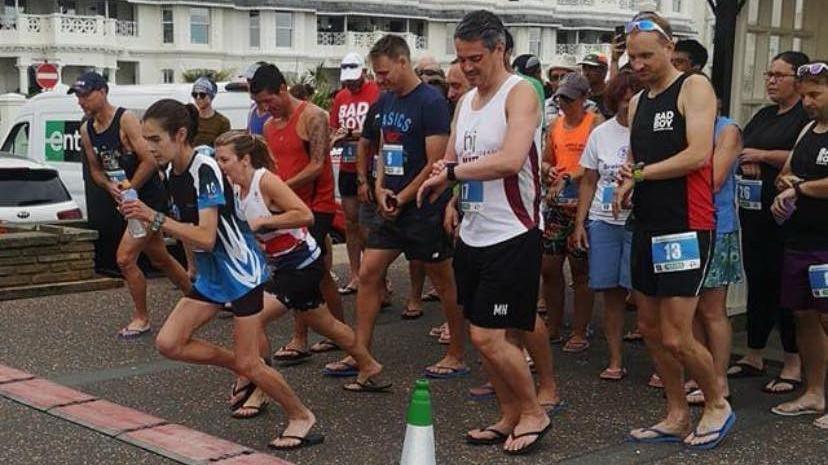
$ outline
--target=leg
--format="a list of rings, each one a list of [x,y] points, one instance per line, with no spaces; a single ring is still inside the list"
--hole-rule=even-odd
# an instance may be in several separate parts
[[[144,275],[137,264],[138,257],[151,236],[148,235],[142,238],[133,238],[128,232],[124,232],[117,251],[116,260],[126,283],[134,304],[134,309],[131,321],[126,328],[129,329],[137,329],[145,327],[149,324],[149,317],[146,305],[146,280]]]
[[[164,357],[173,360],[191,363],[218,366],[233,370],[235,369],[233,352],[213,344],[197,338],[193,338],[193,334],[211,319],[219,309],[218,305],[185,297],[181,299],[171,313],[158,333],[155,343],[158,350]]]
[[[591,321],[594,303],[594,293],[588,286],[588,261],[586,257],[574,257],[569,254],[568,259],[574,284],[573,338],[577,341],[587,342],[587,328]]]
[[[382,370],[382,366],[373,358],[365,347],[357,344],[355,333],[349,326],[334,318],[323,304],[315,309],[297,312],[297,318],[322,336],[332,341],[345,351],[349,356],[355,360],[360,370],[364,375],[364,379],[378,374]]]
[[[553,356],[549,342],[549,334],[546,325],[540,315],[537,315],[534,330],[524,334],[524,344],[532,359],[534,361],[538,377],[538,388],[537,395],[539,403],[546,409],[558,405],[560,402],[555,376]]]
[[[618,372],[623,368],[622,351],[623,344],[622,343],[624,324],[625,302],[627,294],[627,289],[620,288],[609,289],[603,292],[604,302],[604,329],[609,351],[609,358],[608,369]]]
[[[543,294],[546,301],[548,330],[551,339],[555,339],[561,336],[561,328],[563,319],[565,298],[565,286],[563,272],[564,255],[558,254],[552,255],[544,253],[542,261],[542,276]]]
[[[161,234],[156,233],[149,236],[143,251],[148,257],[152,265],[163,272],[185,295],[189,292],[192,286],[189,275],[180,264],[168,253]],[[196,266],[193,262],[193,270]],[[185,247],[185,251],[189,249]]]
[[[796,399],[782,404],[774,408],[774,412],[791,412],[807,410],[820,411],[825,409],[826,356],[828,356],[828,340],[824,326],[827,322],[824,315],[821,320],[820,314],[815,311],[797,311],[796,315],[797,338],[798,344],[801,349],[800,354],[806,380],[806,388],[804,393]]]
[[[346,287],[352,288],[356,288],[358,285],[359,270],[361,254],[363,246],[359,224],[359,202],[357,197],[349,196],[343,196],[341,202],[346,222],[346,246],[348,254],[350,269],[350,274],[349,281]]]
[[[438,373],[445,371],[435,367],[444,367],[450,369],[466,368],[463,362],[466,330],[464,316],[457,302],[457,291],[451,259],[447,259],[436,263],[428,263],[424,264],[425,271],[437,290],[445,315],[451,337],[445,357],[429,368]],[[422,287],[417,292],[421,295]]]
[[[410,292],[405,311],[403,313],[403,318],[417,318],[422,315],[422,296],[425,282],[426,274],[425,264],[419,260],[409,260]]]
[[[742,245],[744,268],[748,293],[747,298],[747,316],[748,350],[746,355],[740,361],[760,369],[764,368],[762,353],[765,347],[768,336],[773,326],[773,316],[778,304],[778,294],[772,291],[773,287],[778,287],[779,283],[774,283],[766,276],[772,272],[764,268],[768,265],[767,258],[769,244],[767,234],[763,233],[763,225],[743,223],[742,234]]]
[[[726,373],[731,352],[732,330],[726,307],[727,287],[718,288],[706,289],[701,294],[696,321],[700,321],[706,338],[706,342],[712,356],[715,369],[715,374],[718,386],[725,397],[730,395]]]
[[[376,318],[380,308],[382,291],[384,284],[382,279],[388,267],[400,254],[400,250],[372,249],[366,249],[362,259],[360,271],[360,285],[356,298],[357,329],[356,333],[357,343],[366,349],[370,349]]]

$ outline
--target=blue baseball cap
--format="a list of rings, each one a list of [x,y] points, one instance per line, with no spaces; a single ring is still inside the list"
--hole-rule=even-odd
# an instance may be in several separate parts
[[[107,89],[108,91],[108,85],[106,79],[100,74],[93,71],[82,73],[78,78],[77,78],[67,92],[69,94],[77,93],[80,94],[86,94],[94,90]]]

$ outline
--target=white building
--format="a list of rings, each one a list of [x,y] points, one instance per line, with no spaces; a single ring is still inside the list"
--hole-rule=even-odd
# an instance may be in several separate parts
[[[193,68],[232,69],[238,72],[255,60],[275,62],[284,72],[299,73],[321,64],[334,70],[343,55],[352,50],[366,53],[378,38],[389,32],[405,36],[416,56],[428,52],[446,65],[453,57],[452,32],[465,12],[476,9],[488,9],[500,14],[514,35],[517,53],[532,52],[546,65],[556,62],[571,64],[593,50],[606,51],[614,28],[628,21],[641,5],[654,4],[670,20],[680,35],[695,35],[694,18],[704,18],[705,2],[685,0],[642,1],[636,0],[293,0],[3,0],[5,9],[0,11],[0,92],[28,92],[31,65],[47,61],[60,66],[62,81],[66,84],[85,69],[96,69],[109,76],[111,82],[148,84],[181,81],[181,72]]]

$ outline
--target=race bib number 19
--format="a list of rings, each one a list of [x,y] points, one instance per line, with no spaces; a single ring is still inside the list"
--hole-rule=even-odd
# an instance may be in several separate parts
[[[828,298],[828,264],[824,264],[820,265],[814,265],[809,268],[809,279],[813,296],[816,298]]]
[[[403,147],[400,145],[385,145],[382,149],[382,154],[384,158],[384,174],[389,175],[400,176],[404,175],[404,156]]]
[[[468,213],[481,211],[483,206],[483,183],[480,181],[466,181],[462,183],[460,205],[462,211]]]
[[[653,236],[651,246],[653,267],[655,273],[675,272],[691,270],[700,268],[701,264],[698,237],[696,232],[683,233],[657,236]]]

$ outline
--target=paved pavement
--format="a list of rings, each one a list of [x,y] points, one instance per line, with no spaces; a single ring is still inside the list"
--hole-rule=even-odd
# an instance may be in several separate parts
[[[733,381],[734,404],[739,418],[734,432],[717,451],[691,452],[679,446],[637,446],[623,441],[627,430],[656,422],[663,407],[661,392],[645,386],[651,369],[643,346],[627,345],[626,361],[631,375],[621,383],[609,383],[597,379],[607,352],[604,342],[597,336],[590,350],[581,354],[563,354],[557,346],[554,350],[565,408],[554,420],[554,428],[537,454],[520,458],[507,457],[495,447],[469,447],[461,441],[466,430],[486,424],[496,417],[496,405],[468,400],[466,390],[483,381],[475,354],[468,356],[473,373],[465,379],[431,382],[439,464],[592,464],[596,463],[825,464],[828,449],[825,432],[810,425],[813,417],[781,418],[770,414],[767,409],[789,396],[776,397],[760,393],[761,379]],[[265,446],[284,424],[283,414],[271,406],[263,417],[247,421],[231,420],[225,401],[232,376],[221,370],[166,361],[157,354],[150,339],[121,343],[113,335],[128,313],[129,300],[126,289],[0,302],[0,365],[16,368],[83,392],[270,455]],[[283,369],[285,376],[320,419],[320,428],[327,436],[324,446],[274,455],[298,465],[391,464],[399,461],[405,427],[405,411],[413,380],[421,375],[423,366],[439,358],[443,349],[426,335],[429,328],[440,323],[439,304],[426,304],[426,317],[411,323],[398,318],[407,288],[404,262],[398,261],[390,274],[395,290],[394,307],[380,315],[375,344],[376,354],[386,366],[386,376],[396,382],[393,393],[379,395],[344,393],[341,380],[323,378],[320,373],[324,364],[339,357],[339,353],[316,356],[304,365]],[[122,463],[167,464],[175,461],[79,425],[0,397],[0,464],[118,464]],[[158,329],[179,295],[166,280],[153,280],[149,286],[154,326]],[[201,336],[226,345],[230,342],[230,320],[214,320],[202,331]],[[274,348],[286,341],[291,328],[286,318],[269,328]],[[354,297],[345,300],[349,317],[353,318]],[[347,274],[342,264],[335,267],[341,276]]]

